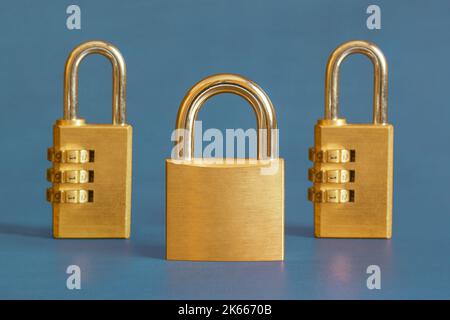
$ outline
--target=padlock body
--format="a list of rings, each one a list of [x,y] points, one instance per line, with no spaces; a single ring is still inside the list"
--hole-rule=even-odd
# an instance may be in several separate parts
[[[260,261],[283,260],[284,255],[284,159],[261,161],[249,159],[228,160],[224,163],[211,164],[211,159],[182,161],[168,159],[166,163],[166,219],[167,259],[174,260],[209,261]]]
[[[82,183],[53,182],[53,192],[62,191],[68,194],[67,190],[89,190],[89,200],[83,203],[53,202],[53,232],[55,238],[129,238],[130,234],[131,206],[132,143],[132,127],[128,125],[89,124],[77,125],[61,125],[57,123],[54,127],[54,144],[53,149],[56,151],[85,150],[90,153],[90,161],[83,163],[53,162],[53,168],[54,172],[70,172],[77,172],[77,170],[84,170],[90,174],[89,181],[78,181]]]
[[[315,151],[347,150],[352,159],[343,163],[333,162],[332,153],[327,154],[330,158],[314,162],[314,170],[327,173],[329,178],[324,181],[314,181],[314,191],[322,190],[322,199],[314,202],[315,234],[318,237],[347,238],[391,238],[392,234],[393,163],[393,136],[394,130],[392,125],[358,124],[349,124],[335,125],[323,124],[319,122],[315,127]],[[352,174],[352,181],[347,181],[347,176],[344,183],[338,183],[332,180],[335,172],[343,171]],[[344,198],[342,203],[334,202],[332,190],[339,190],[343,189],[349,192]]]

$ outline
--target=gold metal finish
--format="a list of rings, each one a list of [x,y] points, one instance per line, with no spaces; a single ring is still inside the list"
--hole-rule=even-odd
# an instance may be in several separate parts
[[[315,225],[315,233],[317,237],[354,238],[391,238],[392,234],[393,163],[393,126],[387,123],[387,63],[380,49],[371,43],[363,41],[351,41],[337,48],[330,57],[327,67],[325,85],[325,119],[319,120],[315,127],[315,147],[310,150],[309,155],[315,166],[309,174],[314,183],[314,187],[309,189],[308,198],[314,203]],[[345,119],[338,118],[339,76],[339,68],[344,58],[353,53],[361,53],[369,57],[374,65],[374,85],[373,124],[347,124]],[[339,181],[330,180],[329,176],[339,178]]]
[[[381,50],[373,43],[366,41],[349,41],[336,48],[330,56],[327,64],[325,80],[325,120],[338,120],[339,104],[339,83],[341,63],[351,54],[359,53],[365,55],[372,61],[374,69],[374,82],[373,105],[373,124],[387,124],[387,107],[388,85],[388,69],[387,62]]]
[[[126,122],[126,64],[121,53],[116,47],[109,43],[102,41],[91,41],[81,44],[72,50],[66,62],[64,77],[64,120],[78,120],[78,70],[81,63],[85,57],[91,54],[100,54],[108,58],[111,63],[113,72],[112,117],[112,123],[124,125]]]
[[[181,104],[177,119],[178,143],[184,143],[185,147],[180,155],[180,159],[166,159],[166,217],[167,259],[173,260],[220,261],[264,261],[284,259],[284,160],[276,157],[277,143],[272,130],[277,128],[275,112],[270,100],[261,88],[249,80],[237,75],[221,74],[206,78],[195,85],[187,94]],[[258,131],[258,159],[227,159],[219,163],[193,157],[193,125],[199,109],[209,97],[224,92],[236,94],[246,99],[255,111],[258,129],[268,129]],[[278,168],[270,174],[262,174],[263,169]]]
[[[93,202],[93,198],[94,192],[91,190],[78,189],[62,190],[56,190],[50,187],[47,191],[47,199],[49,202],[56,203],[77,204],[81,204],[91,202]]]
[[[308,200],[317,203],[341,203],[354,202],[354,190],[342,189],[337,189],[315,190],[313,187],[308,189]]]
[[[341,150],[315,150],[315,148],[309,148],[309,159],[314,162],[333,163],[342,163],[353,162],[355,157],[355,151],[353,150],[339,149]]]
[[[216,74],[208,77],[199,82],[190,89],[185,96],[181,104],[178,112],[176,124],[177,134],[177,143],[184,143],[184,154],[179,155],[182,159],[191,160],[194,153],[194,125],[198,112],[204,103],[210,98],[218,94],[225,93],[233,93],[247,100],[252,107],[256,116],[258,132],[258,159],[274,159],[276,152],[273,134],[276,132],[272,129],[277,129],[277,125],[275,113],[272,103],[266,93],[255,83],[241,76],[232,74]]]
[[[94,158],[93,155],[93,151],[83,150],[61,150],[55,151],[54,148],[48,148],[48,160],[52,162],[73,163],[82,163],[93,162]]]
[[[310,181],[318,183],[343,183],[354,182],[354,177],[355,175],[354,170],[337,169],[335,170],[317,170],[314,168],[308,169],[308,176]]]
[[[79,170],[55,171],[52,168],[47,170],[47,179],[49,182],[60,183],[73,183],[73,184],[93,182],[94,175],[94,171],[83,170]]]
[[[53,207],[53,230],[55,238],[130,238],[131,204],[132,127],[125,123],[126,66],[124,60],[117,48],[108,43],[100,41],[92,41],[82,44],[74,49],[68,58],[65,69],[64,102],[64,119],[57,120],[53,128],[53,147],[48,150],[48,157],[54,166],[48,171],[48,178],[54,185],[48,190],[47,197]],[[83,58],[92,53],[102,54],[110,60],[113,68],[113,124],[86,124],[85,120],[77,118],[78,102],[78,68]]]
[[[265,162],[248,162],[244,164],[203,164],[192,161],[178,162],[169,158],[166,162],[167,198],[166,204],[167,216],[167,259],[174,260],[243,261],[284,260],[284,164],[282,159]],[[280,167],[275,175],[261,175],[261,168],[275,165]]]

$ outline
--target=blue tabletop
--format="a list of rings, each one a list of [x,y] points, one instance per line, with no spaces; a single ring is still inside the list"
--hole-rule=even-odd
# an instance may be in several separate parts
[[[3,181],[0,186],[0,298],[63,299],[336,299],[450,298],[450,217],[448,195],[450,144],[449,60],[450,3],[446,1],[376,1],[381,9],[381,30],[369,30],[366,25],[368,1],[236,1],[179,0],[165,1],[76,1],[81,9],[81,30],[67,30],[66,25],[68,1],[20,1],[3,3],[0,13],[0,175]],[[276,109],[280,130],[280,154],[286,160],[285,262],[229,263],[171,262],[165,260],[165,158],[169,157],[172,146],[170,138],[179,104],[188,88],[207,75],[220,72],[239,73],[255,81],[269,94]],[[313,145],[313,125],[323,114],[324,72],[328,55],[338,44],[351,39],[372,40],[382,49],[389,63],[389,120],[395,127],[393,238],[389,240],[316,239],[313,235],[313,210],[306,198],[309,147]],[[116,45],[125,57],[128,69],[128,122],[134,126],[132,220],[131,240],[56,240],[52,238],[51,206],[45,201],[45,189],[50,186],[45,179],[47,149],[52,143],[52,125],[63,113],[63,73],[66,56],[75,45],[91,39],[107,40]],[[354,55],[344,63],[341,81],[341,114],[351,122],[370,122],[372,113],[372,66],[366,58]],[[110,121],[111,85],[109,62],[102,57],[91,56],[80,67],[80,115],[93,123]],[[199,114],[205,128],[249,128],[255,125],[253,111],[240,98],[224,95],[211,99]],[[68,290],[66,269],[71,264],[81,268],[81,290]],[[369,290],[366,284],[370,264],[381,268],[381,290]]]

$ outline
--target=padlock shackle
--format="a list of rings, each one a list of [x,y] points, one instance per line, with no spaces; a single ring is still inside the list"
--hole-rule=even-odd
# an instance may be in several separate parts
[[[332,53],[329,58],[326,69],[325,82],[325,119],[330,120],[338,120],[339,104],[339,88],[340,68],[343,61],[350,55],[357,53],[367,56],[372,62],[374,70],[373,114],[373,124],[387,124],[388,119],[387,110],[388,82],[388,67],[387,62],[381,50],[374,44],[369,41],[350,41],[343,44],[336,48]]]
[[[91,54],[99,54],[105,56],[111,62],[113,77],[112,100],[112,123],[123,125],[126,123],[126,66],[125,61],[119,50],[111,44],[103,41],[90,41],[81,44],[74,48],[68,57],[66,62],[64,76],[64,120],[78,120],[78,70],[81,63],[85,57]]]
[[[217,74],[205,78],[193,86],[187,93],[181,103],[179,109],[176,122],[177,136],[176,144],[185,142],[181,158],[185,160],[192,160],[194,153],[194,131],[195,121],[199,111],[206,101],[213,96],[224,93],[233,93],[245,99],[252,107],[256,116],[256,123],[258,131],[257,138],[258,143],[257,148],[257,156],[259,160],[266,159],[274,159],[277,154],[278,141],[277,136],[277,123],[275,111],[271,101],[265,92],[257,84],[246,78],[239,75],[231,74]]]

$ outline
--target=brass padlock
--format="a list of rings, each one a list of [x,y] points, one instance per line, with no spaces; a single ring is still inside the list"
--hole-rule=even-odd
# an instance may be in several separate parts
[[[393,126],[387,123],[388,66],[384,56],[380,49],[372,43],[364,41],[350,41],[336,48],[329,58],[326,70],[325,85],[325,118],[318,121],[315,127],[315,147],[310,149],[309,156],[314,165],[309,171],[309,177],[314,186],[308,190],[308,197],[314,204],[315,233],[316,237],[351,238],[391,238],[392,232],[393,165]],[[374,72],[373,124],[348,124],[345,119],[338,117],[339,81],[339,72],[342,61],[349,55],[355,53],[365,54],[373,62]]]
[[[77,46],[68,57],[65,68],[64,81],[64,118],[56,121],[53,130],[53,147],[48,150],[48,159],[54,164],[47,174],[48,180],[52,182],[52,187],[47,190],[47,199],[52,203],[53,213],[53,233],[55,238],[130,238],[131,198],[132,136],[132,127],[126,123],[126,67],[125,62],[119,50],[111,44],[100,41],[90,41]],[[82,60],[89,54],[101,54],[111,61],[113,72],[113,109],[112,124],[89,124],[77,116],[78,102],[78,69]]]
[[[176,125],[176,147],[181,147],[171,158],[166,160],[166,219],[167,259],[172,260],[222,261],[255,261],[284,260],[284,160],[277,157],[278,139],[276,115],[270,99],[258,85],[241,76],[229,74],[219,74],[205,78],[191,88],[184,98],[179,108]],[[231,93],[239,95],[248,101],[254,109],[257,119],[258,137],[257,159],[230,158],[217,160],[211,159],[194,158],[194,124],[199,110],[208,98],[221,93]]]

